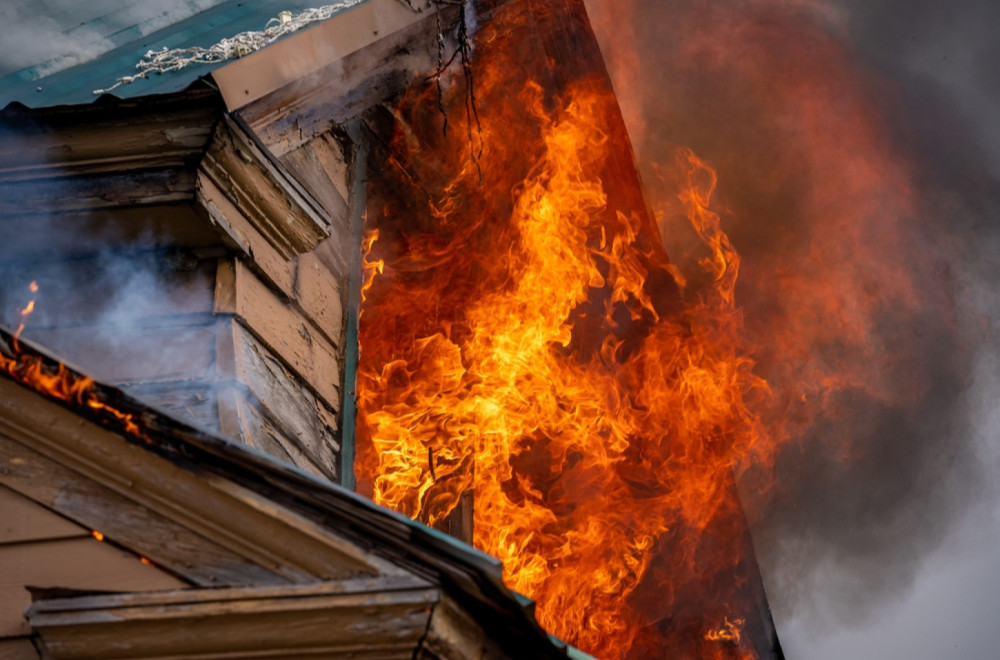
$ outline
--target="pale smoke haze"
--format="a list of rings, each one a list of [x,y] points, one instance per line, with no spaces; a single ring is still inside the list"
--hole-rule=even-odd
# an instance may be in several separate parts
[[[139,0],[89,0],[85,2],[74,0],[4,0],[0,5],[0,25],[5,26],[0,43],[0,75],[41,64],[40,75],[46,75],[95,58],[115,47],[114,34],[135,25],[140,35],[149,34],[219,4],[225,0],[169,0],[163,1]]]

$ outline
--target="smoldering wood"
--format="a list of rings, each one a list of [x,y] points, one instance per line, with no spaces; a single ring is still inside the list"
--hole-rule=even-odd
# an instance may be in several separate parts
[[[167,413],[183,419],[196,426],[214,432],[220,432],[218,381],[213,378],[192,378],[192,379],[155,382],[130,382],[122,386],[124,390],[136,397],[153,405]]]

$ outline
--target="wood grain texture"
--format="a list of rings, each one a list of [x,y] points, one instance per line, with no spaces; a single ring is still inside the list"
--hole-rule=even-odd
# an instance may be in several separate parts
[[[0,483],[60,514],[83,528],[88,538],[91,530],[99,530],[109,539],[128,547],[194,584],[204,585],[223,584],[267,584],[288,582],[287,578],[275,572],[270,571],[211,540],[176,523],[156,511],[78,473],[29,448],[0,435]]]
[[[342,588],[343,583],[278,590],[203,591],[191,593],[141,594],[41,601],[31,609],[30,622],[37,631],[48,656],[55,660],[82,658],[166,658],[195,657],[200,659],[275,658],[311,657],[322,658],[410,658],[426,629],[431,610],[440,597],[438,590],[406,583],[394,587],[392,581],[372,581],[360,588]]]
[[[11,543],[75,537],[90,537],[90,530],[56,514],[35,502],[0,484],[0,545]]]
[[[196,196],[198,209],[203,212],[208,223],[213,226],[222,234],[224,242],[232,249],[250,262],[270,284],[287,296],[293,296],[295,275],[293,264],[265,239],[247,218],[207,175],[200,173],[198,178]]]
[[[138,557],[88,536],[84,538],[43,541],[0,546],[0,635],[21,635],[30,633],[30,629],[22,614],[32,601],[25,586],[60,587],[90,590],[111,591],[174,589],[186,586],[184,582],[150,565],[142,563]]]
[[[325,212],[288,174],[277,160],[271,159],[238,124],[226,116],[218,123],[211,142],[199,168],[280,255],[287,259],[311,249],[329,234],[330,219]]]
[[[216,292],[216,313],[236,315],[254,335],[332,409],[338,410],[340,406],[340,390],[341,370],[337,347],[327,339],[295,304],[283,299],[255,275],[242,260],[220,261]]]
[[[241,558],[236,570],[270,574],[280,580],[302,582],[384,572],[392,567],[368,552],[360,553],[337,533],[276,503],[262,504],[255,493],[224,478],[205,474],[179,461],[172,461],[81,419],[74,413],[4,379],[0,379],[0,451],[0,482],[83,524],[81,517],[98,508],[100,500],[82,503],[66,485],[87,482],[113,491],[136,507],[136,515],[167,522],[163,534],[173,531],[178,536],[203,545],[196,550],[218,558],[220,547],[225,556]],[[198,574],[204,569],[200,561],[187,563],[173,555],[170,537],[159,536],[169,546],[146,555],[182,575]],[[150,535],[147,522],[137,521],[133,524],[121,524],[119,531],[101,530],[129,547],[139,548]],[[62,469],[63,481],[48,475],[55,469]],[[76,514],[67,513],[72,506],[80,507]],[[47,492],[30,492],[31,487]]]

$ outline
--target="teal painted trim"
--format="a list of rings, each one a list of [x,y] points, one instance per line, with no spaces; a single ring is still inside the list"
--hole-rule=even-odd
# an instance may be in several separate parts
[[[344,393],[341,438],[341,483],[344,488],[354,491],[357,487],[354,469],[357,408],[356,404],[357,372],[359,356],[359,318],[362,277],[361,246],[367,199],[367,148],[362,133],[360,120],[354,118],[346,127],[354,148],[354,170],[352,184],[350,246],[350,262],[347,309],[347,324],[345,344],[345,354]]]

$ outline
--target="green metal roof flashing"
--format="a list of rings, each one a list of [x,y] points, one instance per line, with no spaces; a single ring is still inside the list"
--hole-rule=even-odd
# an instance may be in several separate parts
[[[229,0],[155,32],[141,36],[136,25],[109,36],[110,41],[121,44],[93,60],[42,77],[38,75],[44,65],[30,67],[0,77],[0,108],[16,101],[33,108],[60,105],[91,103],[96,99],[94,90],[109,88],[118,78],[136,73],[136,64],[147,51],[197,46],[207,48],[221,40],[245,31],[262,30],[269,20],[285,10],[296,12],[326,4],[331,0]],[[190,65],[181,70],[151,76],[117,88],[112,94],[124,98],[180,91],[225,63]]]

